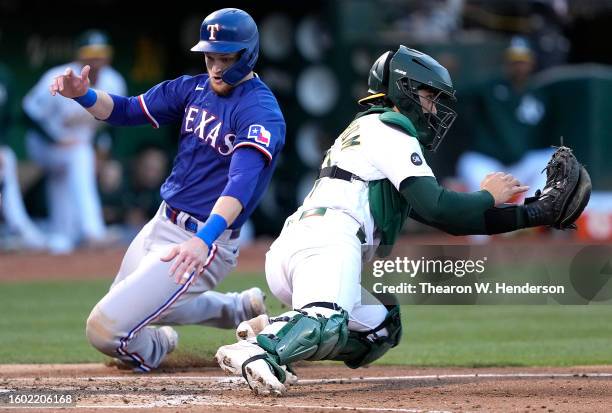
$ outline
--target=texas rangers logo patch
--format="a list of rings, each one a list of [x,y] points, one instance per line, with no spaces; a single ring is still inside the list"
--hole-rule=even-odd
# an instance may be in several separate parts
[[[248,131],[247,138],[249,139],[253,139],[257,142],[262,144],[266,146],[269,146],[271,138],[271,133],[267,130],[261,125],[254,124],[250,126]]]
[[[413,153],[412,153],[410,158],[412,163],[417,166],[421,165],[423,162],[419,154],[415,152]]]

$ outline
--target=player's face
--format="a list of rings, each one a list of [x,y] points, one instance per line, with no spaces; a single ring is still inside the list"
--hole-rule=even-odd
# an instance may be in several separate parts
[[[436,108],[435,101],[438,97],[438,93],[432,90],[423,88],[418,90],[419,99],[424,113],[431,113],[435,115],[438,113]]]
[[[527,81],[533,70],[534,66],[533,61],[513,61],[511,62],[507,62],[507,65],[506,65],[509,78],[514,82],[523,83]]]
[[[226,54],[216,53],[205,53],[205,59],[207,71],[210,78],[210,83],[213,90],[216,93],[220,95],[225,95],[229,93],[232,87],[223,81],[221,77],[224,71],[232,65],[238,60],[239,53],[230,53]]]

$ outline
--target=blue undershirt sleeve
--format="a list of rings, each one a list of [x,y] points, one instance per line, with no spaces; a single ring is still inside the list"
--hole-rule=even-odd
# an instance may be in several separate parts
[[[114,126],[131,126],[147,124],[150,123],[146,116],[137,97],[126,97],[110,94],[111,97],[114,103],[113,109],[110,115],[105,121]]]
[[[221,196],[230,196],[238,199],[244,208],[251,199],[254,192],[259,175],[266,165],[267,159],[257,149],[246,146],[236,149],[232,157],[229,170],[229,178]]]

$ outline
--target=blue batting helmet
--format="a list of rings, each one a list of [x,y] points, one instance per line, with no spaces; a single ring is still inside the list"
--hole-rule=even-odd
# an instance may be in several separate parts
[[[234,8],[225,8],[209,14],[202,22],[200,32],[200,41],[190,50],[195,52],[228,53],[241,52],[241,56],[234,64],[224,71],[222,78],[228,84],[235,85],[253,70],[259,54],[259,36],[256,23],[249,14],[242,10]]]

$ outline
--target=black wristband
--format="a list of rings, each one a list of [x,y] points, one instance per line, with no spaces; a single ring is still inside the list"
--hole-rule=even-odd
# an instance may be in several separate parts
[[[526,222],[526,227],[531,227],[547,225],[551,225],[554,223],[554,219],[552,215],[550,206],[542,200],[538,200],[534,202],[527,203],[521,207],[524,211]]]
[[[524,211],[523,206],[513,205],[507,205],[505,206],[491,208],[485,211],[484,216],[486,230],[489,235],[514,231],[515,230],[526,227],[525,211]]]

